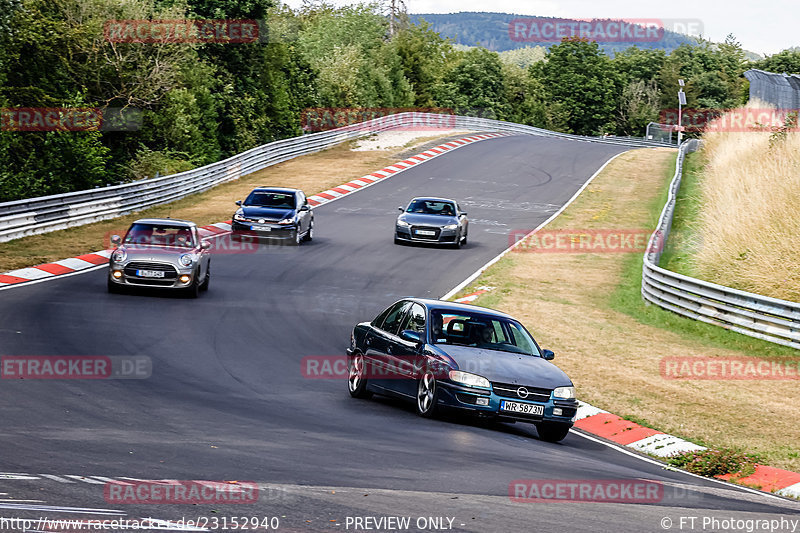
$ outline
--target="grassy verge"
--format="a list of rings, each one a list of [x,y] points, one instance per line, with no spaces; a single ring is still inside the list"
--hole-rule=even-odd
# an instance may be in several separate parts
[[[169,217],[191,220],[201,225],[205,225],[230,219],[236,207],[233,202],[243,199],[253,187],[264,185],[293,187],[301,189],[310,195],[347,182],[394,163],[400,158],[404,157],[403,152],[443,137],[434,135],[415,139],[399,149],[364,151],[351,151],[353,141],[316,153],[296,158],[245,176],[235,181],[219,185],[207,191],[167,204],[154,207],[114,219],[49,233],[22,238],[0,244],[0,273],[15,269],[54,261],[99,250],[107,247],[109,234],[121,234],[135,219],[147,217]]]
[[[702,169],[705,161],[702,152],[693,152],[686,157],[683,172],[681,187],[677,196],[672,228],[661,258],[660,266],[669,270],[690,276],[697,277],[693,260],[699,239],[698,228],[698,222],[701,209],[701,191],[700,186]]]
[[[556,363],[569,374],[577,386],[579,398],[629,419],[717,449],[744,449],[757,454],[769,465],[800,471],[800,449],[793,415],[800,393],[794,381],[692,381],[665,379],[660,372],[660,361],[666,357],[697,356],[722,357],[798,355],[794,351],[683,318],[642,302],[640,291],[642,259],[640,253],[512,253],[507,255],[461,293],[471,293],[480,285],[495,286],[494,290],[478,298],[476,304],[503,310],[521,319],[543,345],[557,352]],[[666,187],[674,172],[675,152],[667,149],[629,151],[612,162],[565,212],[551,223],[548,229],[575,229],[653,228],[666,197]]]

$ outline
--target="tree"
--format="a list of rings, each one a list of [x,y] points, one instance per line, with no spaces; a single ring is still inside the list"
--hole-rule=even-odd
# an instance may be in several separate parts
[[[437,100],[441,106],[453,108],[460,113],[478,114],[482,116],[503,119],[509,113],[506,90],[504,83],[502,64],[497,53],[481,48],[475,48],[463,53],[459,62],[445,75],[438,91]]]
[[[550,48],[545,62],[534,65],[533,71],[542,83],[548,102],[559,105],[558,116],[565,121],[569,131],[579,134],[592,135],[614,131],[614,118],[617,105],[617,88],[618,80],[614,73],[610,60],[600,49],[597,43],[578,38],[569,38]]]

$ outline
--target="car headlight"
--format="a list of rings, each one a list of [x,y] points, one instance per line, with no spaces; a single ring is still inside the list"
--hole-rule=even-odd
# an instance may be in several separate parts
[[[279,221],[278,224],[283,225],[287,225],[294,224],[294,218],[286,218]]]
[[[568,386],[566,387],[558,387],[553,390],[553,397],[560,399],[575,399],[575,390],[574,386]]]
[[[126,251],[122,249],[118,249],[113,252],[111,257],[113,261],[119,263],[125,261],[127,257],[127,255]]]
[[[396,223],[398,227],[409,227],[412,225],[410,224],[404,220],[400,219],[398,219]]]
[[[187,267],[191,266],[194,261],[195,258],[193,254],[190,254],[186,253],[188,254],[184,254],[179,257],[179,262],[182,266]]]
[[[243,214],[243,213],[239,211],[234,214],[234,220],[241,221],[246,221],[247,219]]]
[[[454,230],[458,228],[458,224],[452,224],[448,225],[444,225],[443,229],[448,230]]]
[[[449,378],[453,381],[470,387],[485,388],[490,388],[490,381],[484,377],[479,375],[461,371],[451,370],[449,373]]]

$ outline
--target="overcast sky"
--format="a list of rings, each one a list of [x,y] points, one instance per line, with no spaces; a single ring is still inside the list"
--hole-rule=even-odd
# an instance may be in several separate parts
[[[745,49],[762,54],[772,54],[794,46],[800,46],[800,0],[664,0],[656,1],[612,0],[405,0],[409,13],[449,13],[463,11],[486,11],[571,18],[614,18],[699,19],[703,25],[703,36],[717,42],[724,40],[727,34],[733,33]],[[283,0],[291,7],[300,7],[302,0]],[[328,0],[337,5],[356,3],[348,0]]]

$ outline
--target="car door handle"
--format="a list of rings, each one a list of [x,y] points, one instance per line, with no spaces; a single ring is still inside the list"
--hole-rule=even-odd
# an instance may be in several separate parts
[[[392,345],[389,345],[387,348],[387,352],[388,354],[392,354]]]

